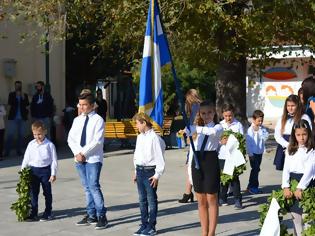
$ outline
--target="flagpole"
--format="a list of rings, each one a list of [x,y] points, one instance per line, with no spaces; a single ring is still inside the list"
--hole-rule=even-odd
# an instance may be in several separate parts
[[[175,84],[176,92],[179,102],[180,109],[183,117],[184,122],[189,131],[191,131],[190,128],[190,124],[188,119],[187,114],[185,110],[183,95],[180,81],[178,80],[175,68],[172,57],[172,56],[171,52],[170,54],[171,68]],[[193,140],[191,135],[189,135],[190,144],[192,148],[193,154],[194,152],[193,158],[195,163],[195,167],[196,169],[200,169],[199,161],[198,160],[196,155],[196,152]],[[164,33],[164,25],[162,20],[160,20],[163,31]],[[167,45],[169,52],[170,52],[170,48],[168,42]],[[161,11],[159,9],[160,14],[161,15],[162,15]],[[154,2],[155,0],[150,0]],[[159,8],[158,3],[157,6]]]

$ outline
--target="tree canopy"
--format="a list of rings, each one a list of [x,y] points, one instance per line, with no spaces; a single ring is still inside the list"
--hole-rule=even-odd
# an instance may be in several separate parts
[[[258,62],[263,66],[268,62],[272,53],[282,51],[284,46],[293,45],[298,45],[303,49],[315,50],[315,1],[273,0],[183,0],[160,0],[159,2],[165,29],[173,56],[176,60],[205,72],[209,72],[217,69],[217,79],[224,75],[219,70],[228,70],[227,65],[237,65],[234,69],[244,68],[244,61],[248,56],[261,58]],[[132,64],[137,60],[141,59],[145,26],[149,1],[139,0],[49,0],[45,1],[37,0],[3,0],[4,4],[0,10],[0,19],[7,19],[34,22],[40,27],[50,31],[50,40],[58,40],[65,38],[78,38],[78,46],[88,48],[94,52],[95,57],[107,56],[113,54],[118,61],[124,61],[128,64]],[[245,80],[244,73],[240,73],[238,81]],[[241,91],[245,94],[244,85],[234,93]]]

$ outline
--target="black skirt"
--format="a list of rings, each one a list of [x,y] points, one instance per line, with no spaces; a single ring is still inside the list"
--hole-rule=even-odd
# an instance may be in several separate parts
[[[199,162],[200,168],[199,170],[195,168],[195,163],[193,159],[192,164],[192,176],[194,191],[198,193],[207,193],[212,194],[217,193],[219,192],[220,180],[220,172],[218,155],[216,151],[206,151],[203,153],[203,157],[200,156],[200,152],[198,150],[196,153]]]
[[[278,143],[275,156],[273,164],[276,166],[276,170],[283,170],[285,157],[285,149],[279,144]],[[283,135],[283,137],[286,141],[290,141],[289,140],[290,135]]]

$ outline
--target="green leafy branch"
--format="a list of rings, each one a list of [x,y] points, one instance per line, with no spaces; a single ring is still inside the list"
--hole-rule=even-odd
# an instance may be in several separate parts
[[[18,172],[20,176],[19,181],[17,184],[16,191],[18,193],[19,197],[17,201],[11,205],[10,210],[15,211],[18,221],[23,221],[28,217],[31,206],[30,188],[31,182],[31,169],[28,167]]]
[[[234,169],[233,175],[229,175],[224,173],[221,171],[221,174],[220,179],[222,184],[225,185],[229,184],[233,179],[241,175],[246,169],[246,164],[244,164],[235,168]],[[238,148],[241,152],[243,155],[245,160],[246,150],[246,141],[244,135],[240,134],[242,133],[237,133],[230,130],[225,130],[222,136],[223,137],[228,137],[232,134],[235,136],[239,143],[239,147]]]
[[[280,236],[288,236],[293,235],[288,233],[287,228],[281,221],[284,215],[286,215],[291,207],[294,205],[297,200],[294,196],[288,199],[284,197],[283,190],[281,189],[276,191],[274,190],[268,198],[267,203],[260,205],[259,209],[260,215],[260,226],[262,227],[263,223],[265,219],[271,203],[271,201],[274,197],[276,199],[280,207],[279,213],[280,229]],[[303,213],[306,215],[304,219],[304,223],[311,225],[303,231],[302,236],[310,236],[315,235],[315,224],[314,226],[315,218],[315,200],[314,202],[315,194],[315,188],[309,188],[303,192],[302,200],[298,204],[303,208]],[[290,188],[291,192],[295,192],[299,181],[293,180],[290,183]]]

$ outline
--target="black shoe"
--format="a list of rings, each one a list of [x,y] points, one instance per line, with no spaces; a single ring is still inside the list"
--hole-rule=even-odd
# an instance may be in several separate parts
[[[39,220],[42,222],[49,221],[53,219],[53,215],[50,213],[51,214],[44,212],[42,216],[41,216]]]
[[[25,220],[27,222],[34,222],[39,220],[37,215],[32,215],[28,216]]]
[[[98,222],[96,218],[92,218],[87,215],[85,215],[83,219],[76,223],[77,226],[87,226],[91,224],[96,224]]]
[[[146,228],[146,225],[140,225],[140,227],[136,232],[135,231],[133,235],[136,236],[141,236],[143,232]]]
[[[228,204],[226,199],[221,199],[220,197],[219,202],[219,206],[227,206]]]
[[[192,192],[189,194],[185,194],[184,192],[183,197],[183,198],[177,201],[180,203],[188,203],[189,199],[191,201],[189,202],[194,202],[194,196]]]
[[[107,227],[108,223],[106,216],[102,216],[98,218],[98,221],[95,227],[96,230],[105,229]]]
[[[237,199],[236,201],[235,199],[235,206],[234,204],[235,209],[243,209],[242,203],[241,200]]]

